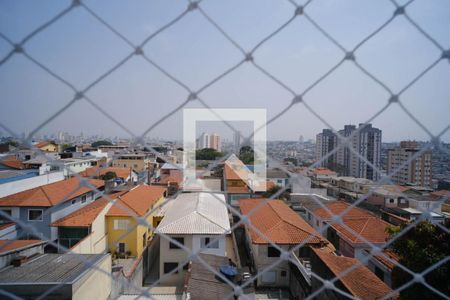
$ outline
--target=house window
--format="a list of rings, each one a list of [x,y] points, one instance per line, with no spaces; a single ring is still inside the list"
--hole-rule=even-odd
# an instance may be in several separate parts
[[[389,203],[394,203],[394,199],[389,199]]]
[[[127,246],[126,248],[126,243],[119,243],[118,248],[118,252],[121,253],[125,253]]]
[[[206,237],[205,238],[201,238],[201,248],[205,248],[218,249],[219,247],[219,241],[217,240],[213,241],[214,239],[215,238]],[[210,244],[209,244],[212,240],[213,242]]]
[[[173,270],[178,268],[178,263],[174,262],[166,262],[168,263],[164,263],[164,272],[165,274],[170,272],[173,271]],[[175,273],[179,273],[177,272],[179,271],[175,272]]]
[[[87,199],[86,195],[82,195],[81,199],[81,203],[85,203],[86,201],[86,197]]]
[[[12,210],[8,209],[3,209],[2,212],[8,216],[6,216],[0,215],[0,224],[3,224],[11,222],[10,218],[6,217],[12,215]]]
[[[71,201],[72,206],[73,205],[77,203],[75,202],[78,200],[74,199]]]
[[[280,257],[280,251],[276,248],[272,246],[268,246],[268,257]]]
[[[28,212],[28,221],[42,221],[43,219],[43,210],[41,209],[29,209]]]
[[[114,220],[114,230],[126,230],[128,229],[128,225],[129,221],[128,220],[118,219],[119,220]]]
[[[176,237],[171,239],[174,240],[181,244],[182,245],[184,245],[184,238],[182,237]],[[170,242],[169,247],[171,249],[180,249],[180,247],[176,244],[172,242]]]
[[[281,277],[286,277],[287,273],[286,271],[281,271],[280,273]]]
[[[189,268],[189,263],[187,263],[183,266],[183,270],[188,270]]]
[[[383,281],[384,281],[384,274],[383,270],[376,266],[375,267],[375,275]]]

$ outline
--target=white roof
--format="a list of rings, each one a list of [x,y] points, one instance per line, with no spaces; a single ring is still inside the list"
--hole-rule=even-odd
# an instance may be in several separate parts
[[[164,217],[156,230],[165,234],[222,234],[230,232],[230,224],[224,195],[217,193],[207,193],[202,192],[198,193],[184,193],[179,195],[170,202],[174,202],[167,209]]]

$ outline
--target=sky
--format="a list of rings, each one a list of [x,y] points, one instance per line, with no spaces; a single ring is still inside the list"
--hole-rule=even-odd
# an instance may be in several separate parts
[[[329,125],[338,130],[345,125],[366,122],[387,104],[390,94],[347,60],[329,76],[305,94],[304,100],[327,124],[300,104],[296,104],[267,127],[268,140],[298,140],[300,135],[309,140]],[[28,54],[80,90],[87,86],[129,54],[133,49],[82,8],[78,7],[28,41],[23,47]],[[194,10],[147,43],[143,49],[148,57],[190,88],[196,91],[243,59],[243,54],[218,31],[198,10]],[[137,136],[187,99],[188,93],[140,56],[135,56],[87,92],[91,100]],[[301,93],[338,62],[345,55],[302,16],[298,17],[254,52],[254,61],[297,93]],[[73,99],[73,91],[21,55],[17,54],[0,66],[0,122],[17,133],[28,133]],[[421,34],[403,16],[399,16],[355,52],[356,61],[396,93],[441,56],[441,51]],[[199,6],[236,42],[247,52],[294,15],[295,7],[287,0],[203,0]],[[208,106],[216,108],[267,108],[267,119],[273,118],[291,103],[293,96],[250,63],[245,63],[200,93],[200,97]],[[395,8],[390,0],[313,0],[305,9],[309,16],[345,48],[351,49],[392,16]],[[188,1],[162,0],[123,1],[93,0],[85,2],[88,7],[136,45],[184,11]],[[450,125],[450,61],[442,60],[399,98],[406,108],[435,136]],[[0,33],[14,42],[19,42],[29,33],[68,6],[71,1],[40,1],[2,0],[0,4]],[[129,137],[128,133],[103,115],[82,98],[48,124],[39,133],[65,132]],[[450,0],[416,0],[407,7],[407,13],[445,49],[450,49]],[[392,104],[371,123],[383,131],[383,141],[387,142],[411,139],[429,140],[429,136],[396,104]],[[181,109],[151,130],[147,136],[174,139],[182,139],[182,113]],[[11,46],[0,37],[0,60],[10,52]],[[203,107],[198,101],[190,101],[186,107]],[[441,139],[450,143],[450,130]]]

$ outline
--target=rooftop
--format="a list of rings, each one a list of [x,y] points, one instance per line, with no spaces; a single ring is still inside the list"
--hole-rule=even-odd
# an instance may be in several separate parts
[[[329,169],[327,168],[319,167],[311,170],[312,173],[318,175],[334,175],[338,174],[336,172]]]
[[[385,230],[389,225],[388,223],[373,215],[361,209],[353,207],[342,217],[342,223],[332,223],[331,226],[343,236],[353,243],[365,243],[365,241],[373,243],[384,243],[389,236]],[[331,221],[332,217],[341,214],[350,207],[350,204],[342,201],[336,201],[325,204],[325,207],[331,211],[331,215],[326,209],[322,207],[315,210],[313,214],[325,220]]]
[[[372,272],[366,267],[361,265],[340,278],[339,280],[352,295],[361,299],[378,299],[392,292],[392,290]],[[313,250],[317,256],[328,268],[335,276],[340,276],[340,274],[355,265],[360,263],[357,259],[343,256],[338,256],[322,251],[323,250],[313,248]]]
[[[31,206],[50,207],[92,191],[90,187],[80,187],[80,180],[76,177],[72,177],[72,178],[45,185],[27,190],[1,198],[0,199],[0,206]],[[104,187],[104,181],[92,179],[88,182],[97,188]]]
[[[72,283],[81,275],[90,270],[92,264],[97,264],[108,256],[108,254],[44,254],[25,263],[18,267],[11,266],[3,269],[0,272],[0,285],[17,284],[26,284],[31,283],[36,284],[59,283]]]
[[[45,241],[39,240],[0,240],[0,255],[4,255],[8,253],[18,251],[29,248],[35,246],[40,245],[45,243]]]
[[[261,199],[243,199],[239,201],[240,207],[242,214],[247,215],[256,207],[259,206],[249,217],[251,222],[264,236],[260,236],[257,232],[249,228],[253,243],[258,244],[268,244],[270,242],[278,244],[298,244],[304,242],[311,244],[316,244],[326,240],[288,206],[282,200],[272,200],[260,198]],[[262,205],[262,201],[269,201]]]
[[[15,169],[24,169],[24,163],[23,165],[22,161],[18,160],[15,155],[10,155],[5,158],[1,160],[0,159],[0,164],[7,167]]]
[[[224,234],[230,232],[230,224],[224,195],[217,193],[202,193],[186,193],[180,194],[174,199],[169,201],[173,202],[167,209],[163,218],[157,229],[161,232],[167,234]]]
[[[105,175],[108,172],[114,172],[117,176],[117,177],[125,179],[129,177],[131,172],[132,171],[128,168],[114,167],[108,167],[102,168],[97,166],[95,167],[87,168],[86,170],[80,173],[81,176],[86,177],[97,177],[101,175]]]
[[[93,222],[103,209],[108,205],[109,202],[106,198],[102,197],[74,212],[52,223],[51,226],[58,227],[87,227],[91,226]],[[108,197],[112,200],[125,192],[117,192],[119,193],[109,194]]]
[[[107,216],[144,216],[148,210],[150,210],[157,201],[162,197],[164,197],[166,190],[166,188],[159,186],[152,186],[141,184],[126,192],[120,195],[118,195],[116,203],[110,208],[106,215]]]

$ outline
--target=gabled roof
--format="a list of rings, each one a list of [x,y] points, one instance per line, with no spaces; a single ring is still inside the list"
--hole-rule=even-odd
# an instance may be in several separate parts
[[[24,164],[13,155],[10,155],[5,158],[6,159],[0,160],[0,164],[15,169],[24,169]]]
[[[171,200],[172,204],[165,212],[165,215],[158,227],[158,231],[167,234],[222,234],[230,232],[230,224],[224,195],[217,193],[204,193],[185,193],[178,195],[175,199]]]
[[[105,175],[108,172],[113,172],[120,178],[127,179],[132,171],[128,168],[114,167],[109,167],[103,168],[96,166],[94,167],[88,168],[84,171],[80,173],[81,176],[86,177],[97,177],[101,175]]]
[[[361,265],[343,276],[340,274],[355,265],[360,263],[357,259],[343,256],[337,256],[333,254],[327,253],[319,249],[312,248],[317,256],[328,268],[335,276],[340,276],[339,280],[352,295],[360,299],[379,299],[392,292],[392,289],[390,288],[372,272],[366,267]]]
[[[137,186],[121,195],[118,196],[116,202],[109,210],[106,215],[106,216],[110,217],[115,216],[130,216],[134,217],[139,216],[144,216],[161,197],[163,197],[166,191],[166,188],[159,186],[151,186],[142,184],[142,185]]]
[[[250,216],[249,218],[253,226],[255,226],[264,237],[250,227],[249,228],[250,233],[253,243],[258,244],[268,244],[268,241],[278,244],[298,244],[304,242],[308,244],[316,244],[326,240],[281,200],[270,200],[264,204],[260,204],[264,201],[267,201],[268,199],[259,198],[261,199],[243,199],[239,201],[240,207],[242,214],[247,215],[255,208],[258,207]]]
[[[365,243],[364,239],[369,242],[374,243],[384,243],[389,236],[385,229],[390,225],[388,223],[373,215],[361,209],[353,207],[343,216],[342,221],[345,226],[339,223],[331,223],[331,226],[343,236],[353,243]],[[333,216],[342,214],[351,205],[342,201],[334,201],[324,205],[331,211],[332,216],[324,207],[319,208],[314,211],[314,215],[327,221],[331,221],[332,217]],[[352,233],[348,228],[349,228],[357,234]]]
[[[317,175],[334,175],[338,174],[336,172],[331,170],[327,168],[319,167],[312,169],[311,172]]]
[[[39,240],[0,240],[0,254],[4,254],[8,252],[18,251],[24,249],[45,243],[45,241]]]
[[[57,145],[56,144],[48,141],[42,141],[34,145],[34,147],[39,148],[41,148],[51,144],[53,145]]]
[[[72,177],[72,178],[45,185],[27,190],[1,198],[0,199],[0,206],[29,206],[50,207],[69,200],[91,191],[90,187],[80,187],[80,180],[76,177]],[[88,182],[97,188],[104,187],[104,181],[92,179]]]
[[[102,197],[74,212],[52,223],[51,226],[58,227],[87,227],[91,226],[93,222],[106,206],[108,205],[109,201],[104,197]],[[125,192],[117,192],[119,193],[109,194],[108,197],[112,200],[117,199],[115,198]]]

